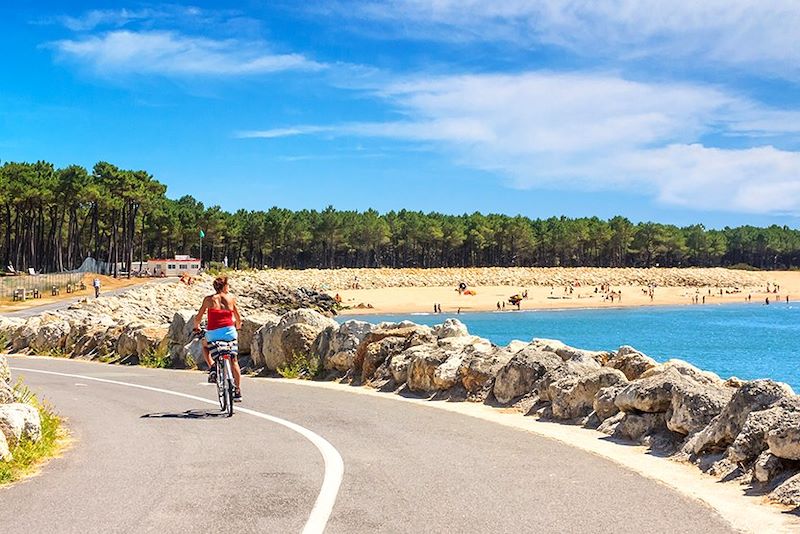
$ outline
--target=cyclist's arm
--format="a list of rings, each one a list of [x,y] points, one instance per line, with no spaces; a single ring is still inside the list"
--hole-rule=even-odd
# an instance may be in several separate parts
[[[235,318],[235,328],[240,331],[242,324],[241,317],[235,298],[232,301],[232,312]]]
[[[205,297],[201,307],[194,319],[194,329],[199,330],[202,320],[209,306],[210,301],[209,297]]]

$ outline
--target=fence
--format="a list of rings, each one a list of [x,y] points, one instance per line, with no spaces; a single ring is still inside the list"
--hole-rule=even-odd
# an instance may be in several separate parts
[[[65,291],[68,283],[77,288],[86,273],[57,273],[55,274],[24,275],[0,277],[0,300],[12,300],[16,290],[20,289],[24,289],[27,298],[31,298],[34,290],[38,290],[42,296],[50,296],[54,286],[61,292]]]

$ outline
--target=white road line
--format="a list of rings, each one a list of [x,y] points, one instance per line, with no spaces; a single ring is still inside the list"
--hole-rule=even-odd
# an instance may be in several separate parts
[[[237,407],[237,411],[281,425],[301,435],[315,445],[323,457],[325,471],[322,486],[308,519],[303,529],[303,534],[320,534],[324,532],[335,502],[343,476],[344,467],[342,458],[338,451],[326,440],[312,431],[295,423],[268,414],[245,408]],[[93,381],[141,389],[181,397],[208,404],[217,405],[216,401],[170,390],[137,384],[82,375],[17,367],[11,367],[16,371],[38,373]]]

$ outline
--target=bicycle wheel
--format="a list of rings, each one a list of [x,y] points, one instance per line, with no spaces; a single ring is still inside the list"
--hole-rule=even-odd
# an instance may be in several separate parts
[[[226,388],[228,401],[227,410],[228,417],[232,417],[234,410],[234,403],[233,399],[235,387],[233,382],[230,378],[228,381],[228,387]]]
[[[217,388],[219,405],[222,412],[225,412],[227,408],[226,392],[227,386],[227,380],[225,376],[224,370],[224,366],[220,365],[219,359],[216,363],[217,384],[216,382]]]

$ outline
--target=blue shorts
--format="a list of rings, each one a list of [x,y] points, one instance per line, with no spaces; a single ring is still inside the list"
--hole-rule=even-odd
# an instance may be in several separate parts
[[[235,326],[229,326],[211,330],[206,332],[205,336],[206,342],[228,341],[232,341],[237,340],[238,336]]]

